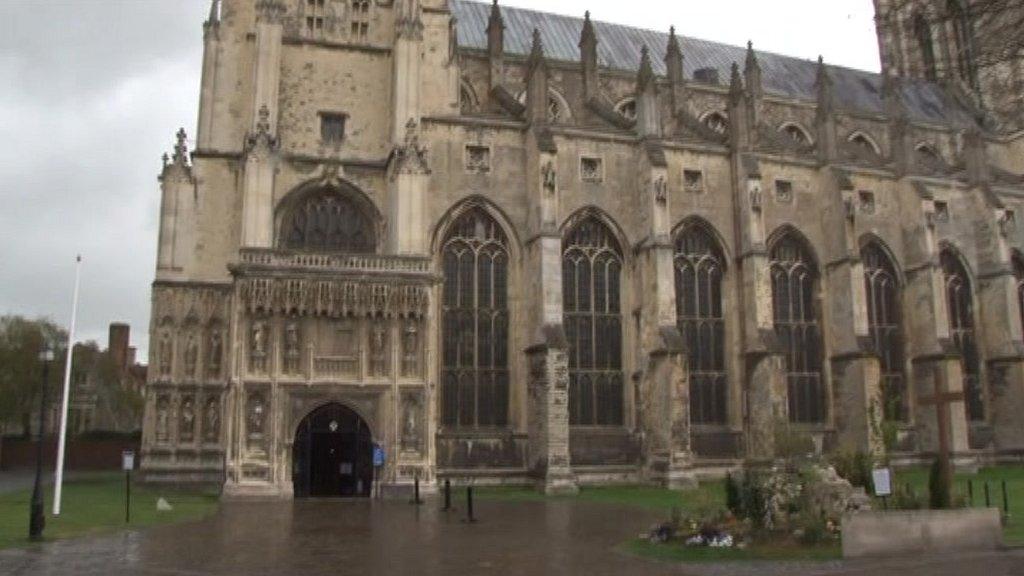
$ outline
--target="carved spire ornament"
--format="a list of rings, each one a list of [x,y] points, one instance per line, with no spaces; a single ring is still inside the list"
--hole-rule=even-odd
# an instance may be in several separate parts
[[[762,95],[762,71],[754,49],[752,41],[748,41],[744,72],[744,76],[747,88],[753,97],[758,98]]]
[[[653,87],[656,77],[652,65],[649,48],[645,44],[641,51],[641,59],[637,81],[637,92],[641,93],[647,90],[648,87]]]
[[[817,92],[818,111],[819,115],[824,114],[831,113],[833,105],[833,81],[824,62],[823,57],[819,55],[815,88]]]
[[[684,56],[677,36],[675,26],[670,27],[669,38],[667,46],[665,61],[667,68],[667,74],[670,81],[674,84],[683,81],[684,77],[683,66]]]
[[[406,125],[405,142],[394,151],[394,159],[396,167],[395,174],[427,175],[431,173],[429,166],[426,147],[421,145],[419,139],[419,124],[414,120],[410,119]]]
[[[533,32],[531,51],[528,60],[527,66],[528,70],[533,71],[540,65],[544,64],[545,58],[543,43],[539,29],[535,28]]]
[[[740,101],[744,96],[744,92],[743,81],[738,64],[734,62],[731,68],[731,74],[729,91],[730,99],[733,103]]]
[[[599,92],[598,67],[598,58],[597,49],[598,41],[596,33],[590,18],[590,12],[586,11],[579,44],[581,55],[581,64],[583,72],[584,94],[587,99],[598,96]]]
[[[257,149],[268,151],[273,151],[277,149],[279,145],[279,139],[271,132],[270,111],[268,107],[265,103],[260,109],[254,132],[249,135],[246,140],[246,152],[250,152]]]

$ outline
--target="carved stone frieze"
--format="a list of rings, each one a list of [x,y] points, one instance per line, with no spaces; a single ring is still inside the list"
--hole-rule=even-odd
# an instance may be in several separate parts
[[[420,318],[426,314],[429,301],[429,294],[427,286],[364,282],[353,280],[284,279],[279,278],[248,278],[239,280],[239,292],[242,306],[253,315],[274,313],[334,317],[370,316]]]

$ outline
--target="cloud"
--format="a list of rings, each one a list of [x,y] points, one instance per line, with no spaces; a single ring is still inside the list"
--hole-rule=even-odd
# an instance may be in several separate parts
[[[0,3],[0,116],[0,140],[7,145],[0,168],[0,313],[47,316],[66,325],[69,319],[75,254],[85,256],[78,336],[103,341],[110,321],[130,322],[142,358],[147,357],[150,286],[154,275],[159,193],[157,178],[161,154],[172,146],[175,129],[195,126],[202,52],[202,24],[209,6],[208,0],[82,0],[66,1],[6,0]],[[591,0],[503,0],[503,4],[580,15],[589,8],[597,19],[661,30],[674,22],[682,34],[736,44],[752,39],[758,48],[808,58],[824,53],[829,62],[877,70],[877,57],[870,0],[794,0],[784,3],[725,0],[705,3],[652,0],[631,3]]]
[[[82,253],[84,260],[78,337],[103,341],[110,321],[130,321],[143,359],[148,346],[149,286],[153,278],[159,197],[157,177],[162,152],[170,148],[176,127],[195,123],[205,2],[112,1],[82,0],[72,3],[40,3],[17,0],[0,7],[0,77],[17,80],[0,87],[0,141],[14,143],[0,164],[0,304],[0,313],[50,317],[64,325],[69,323],[75,254]]]

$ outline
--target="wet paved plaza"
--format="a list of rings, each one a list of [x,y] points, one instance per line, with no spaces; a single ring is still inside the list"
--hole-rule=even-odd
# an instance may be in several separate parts
[[[615,550],[615,546],[649,527],[659,517],[652,513],[603,504],[554,500],[543,502],[477,502],[479,523],[466,524],[462,512],[441,513],[435,500],[418,507],[396,502],[332,501],[225,503],[217,514],[201,522],[43,545],[23,550],[0,552],[0,574],[7,575],[301,575],[538,575],[542,574],[619,575],[710,575],[871,574],[985,576],[1024,575],[1024,550],[946,558],[911,558],[872,563],[692,565],[682,566],[634,558]]]

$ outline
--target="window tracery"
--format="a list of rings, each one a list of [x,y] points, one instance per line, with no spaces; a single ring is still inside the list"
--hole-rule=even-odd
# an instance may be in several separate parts
[[[984,393],[981,380],[980,359],[975,328],[973,295],[967,271],[954,251],[948,248],[941,252],[940,260],[945,282],[945,289],[951,334],[954,344],[962,356],[965,400],[968,418],[972,421],[982,421],[985,417]]]
[[[620,281],[623,259],[619,245],[610,229],[595,217],[589,216],[575,226],[567,235],[563,243],[563,288],[564,324],[569,346],[569,416],[571,425],[588,426],[618,426],[624,423],[623,401],[624,383],[622,368],[622,331]]]
[[[864,267],[869,326],[874,349],[880,360],[882,377],[881,384],[884,414],[887,419],[895,421],[906,421],[908,416],[902,323],[901,291],[894,264],[883,249],[877,243],[870,243],[863,248],[861,254]]]
[[[509,315],[507,295],[508,286],[509,248],[507,237],[497,222],[481,208],[474,208],[463,215],[451,226],[442,249],[444,280],[442,320],[442,394],[444,425],[453,428],[473,428],[502,427],[508,424],[509,366]],[[413,342],[417,339],[415,325],[406,329],[405,338]],[[416,359],[409,358],[410,368]]]
[[[282,248],[293,250],[351,253],[373,253],[376,247],[376,236],[373,223],[364,211],[348,198],[330,189],[326,189],[310,194],[290,210],[284,217],[280,244]]]
[[[691,421],[695,424],[727,424],[728,388],[726,369],[725,326],[722,293],[725,260],[712,233],[702,225],[696,224],[687,227],[678,237],[675,244],[675,279],[678,326],[687,345],[690,371],[690,407]]]
[[[789,416],[792,423],[823,423],[827,417],[826,397],[822,371],[823,359],[822,341],[817,298],[817,270],[812,258],[802,241],[790,234],[777,241],[771,249],[770,256],[775,331],[785,350],[786,361]]]

